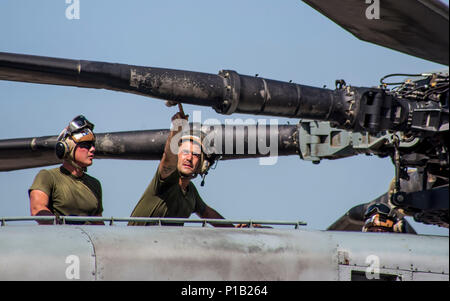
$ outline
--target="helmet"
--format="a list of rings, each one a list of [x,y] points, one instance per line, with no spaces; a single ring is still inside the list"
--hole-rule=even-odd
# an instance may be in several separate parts
[[[378,214],[382,214],[384,216],[389,216],[391,212],[391,208],[387,205],[382,203],[375,203],[367,207],[364,215],[365,219],[369,218],[371,216],[376,213]]]
[[[90,122],[82,115],[78,115],[72,120],[66,128],[64,128],[58,137],[58,140],[55,146],[55,150],[56,156],[60,159],[66,159],[74,163],[74,156],[75,150],[77,146],[80,142],[91,141],[95,142],[95,136],[93,132],[94,125]],[[75,165],[76,168],[80,166]]]
[[[365,232],[394,232],[394,225],[397,221],[395,214],[392,214],[392,210],[388,205],[381,203],[374,203],[368,207],[364,215],[365,221],[362,231]]]

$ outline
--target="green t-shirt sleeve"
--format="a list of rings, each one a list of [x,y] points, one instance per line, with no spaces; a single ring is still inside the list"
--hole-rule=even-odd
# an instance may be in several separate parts
[[[193,184],[192,186],[194,190],[195,200],[195,205],[194,212],[199,214],[202,215],[207,206],[206,204],[200,196],[197,190]]]
[[[164,194],[167,189],[172,185],[177,182],[178,178],[176,172],[172,173],[169,177],[163,180],[160,177],[159,166],[156,171],[154,176],[141,197],[131,214],[131,217],[144,217],[161,216],[165,216],[167,212],[167,205],[158,195]],[[148,223],[140,222],[130,222],[127,224],[132,226],[136,225],[145,225]]]
[[[39,171],[34,180],[32,185],[31,186],[28,191],[29,195],[32,190],[39,190],[45,193],[50,197],[52,193],[54,182],[53,178],[49,171],[48,171],[44,169],[44,170]]]
[[[160,173],[159,171],[159,167],[158,167],[152,181],[146,191],[146,193],[150,193],[154,195],[158,195],[163,193],[171,186],[178,183],[179,177],[178,173],[179,172],[175,171],[166,178],[165,179],[161,179]]]
[[[101,216],[103,211],[102,198],[102,190],[101,183],[96,179],[95,178],[96,183],[96,187],[97,193],[96,193],[98,201],[98,208],[96,213],[94,215]]]

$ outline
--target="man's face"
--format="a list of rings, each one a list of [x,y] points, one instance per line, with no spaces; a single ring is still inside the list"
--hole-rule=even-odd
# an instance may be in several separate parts
[[[201,147],[197,144],[190,141],[183,141],[179,148],[177,168],[179,172],[185,176],[189,176],[193,175],[196,171],[201,158]]]
[[[84,141],[86,142],[81,142],[77,144],[77,148],[76,148],[74,157],[76,163],[82,167],[87,167],[91,165],[92,165],[94,157],[95,148],[94,143],[93,141]]]

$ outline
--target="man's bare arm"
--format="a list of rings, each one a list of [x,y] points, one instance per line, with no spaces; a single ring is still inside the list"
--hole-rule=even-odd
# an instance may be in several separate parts
[[[49,209],[48,207],[49,199],[48,195],[42,191],[38,190],[32,190],[29,195],[30,199],[30,207],[31,215],[34,216],[38,215],[41,216],[52,216],[53,214]],[[53,221],[38,221],[39,224],[53,224]]]
[[[47,194],[42,191],[38,190],[32,190],[30,193],[30,207],[31,215],[34,216],[39,212],[43,210],[50,211],[48,207],[49,198]]]
[[[172,138],[181,130],[181,126],[177,127],[181,124],[174,124],[174,121],[178,119],[178,120],[183,119],[187,119],[187,115],[186,117],[183,113],[177,112],[172,118],[172,122],[173,126],[165,145],[164,152],[161,161],[159,165],[159,171],[161,179],[164,179],[171,175],[177,168],[177,164],[178,156],[172,152],[171,147]]]
[[[208,206],[207,205],[203,213],[201,214],[196,214],[200,216],[199,217],[207,219],[224,219],[224,217],[220,215],[217,211]],[[210,223],[215,227],[234,227],[234,225],[232,224],[216,224]]]
[[[159,166],[159,172],[162,180],[166,178],[176,170],[177,166],[177,155],[173,154],[170,148],[170,143],[171,145],[172,138],[176,133],[173,131],[171,131],[165,145],[164,152],[161,160]]]

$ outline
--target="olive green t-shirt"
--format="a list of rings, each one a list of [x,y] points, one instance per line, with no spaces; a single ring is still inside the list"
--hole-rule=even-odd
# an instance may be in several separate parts
[[[62,166],[48,170],[41,170],[36,176],[32,185],[29,190],[29,194],[33,190],[39,190],[45,193],[49,196],[49,202],[48,207],[51,212],[58,216],[100,216],[103,210],[102,203],[102,191],[100,182],[93,177],[85,173],[80,177],[75,177]]]
[[[192,182],[189,183],[186,194],[183,192],[179,184],[179,174],[177,171],[173,172],[170,176],[163,180],[160,178],[159,168],[158,168],[155,175],[142,196],[132,213],[130,217],[159,217],[182,218],[187,218],[194,212],[202,214],[207,206],[201,198],[197,190]],[[130,222],[129,225],[148,225],[151,223],[134,222]]]

